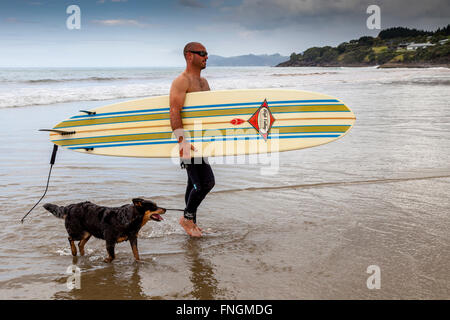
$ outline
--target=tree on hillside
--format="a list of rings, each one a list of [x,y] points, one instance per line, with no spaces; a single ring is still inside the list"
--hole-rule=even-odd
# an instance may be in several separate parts
[[[411,29],[403,27],[392,27],[394,28],[389,28],[381,31],[378,35],[378,37],[385,40],[388,39],[403,37],[412,37],[423,36],[432,35],[433,33],[434,32],[422,31],[424,30]]]
[[[374,43],[374,38],[370,36],[362,36],[364,37],[360,37],[358,41],[359,44],[362,45],[372,46]]]
[[[435,31],[435,35],[449,36],[450,34],[450,24],[446,25],[448,26],[441,28],[443,29],[439,28]]]

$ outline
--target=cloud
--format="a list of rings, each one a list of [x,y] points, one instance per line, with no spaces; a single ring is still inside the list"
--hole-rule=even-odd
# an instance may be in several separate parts
[[[346,12],[356,11],[361,9],[363,1],[357,0],[336,1],[314,0],[244,0],[238,10],[242,12],[248,11],[247,12],[256,10],[260,13],[264,11],[272,15],[296,16],[299,15],[311,15]]]
[[[140,22],[136,20],[132,19],[107,19],[105,20],[91,20],[92,23],[105,26],[129,26],[146,27],[150,26],[149,24]]]
[[[3,20],[6,22],[9,23],[18,23],[18,19],[14,17],[10,17]]]
[[[3,19],[3,21],[9,24],[36,24],[41,23],[38,21],[26,20],[15,18],[17,17],[10,17]]]
[[[206,5],[197,0],[179,0],[179,4],[183,6],[195,8],[206,8]]]
[[[111,0],[111,2],[117,2],[115,3],[120,2],[126,2],[129,0]],[[98,0],[97,3],[104,4],[106,1],[107,0]]]
[[[403,16],[431,14],[440,15],[444,12],[450,14],[450,2],[447,0],[439,0],[417,1],[413,3],[409,0],[337,0],[333,1],[327,0],[243,0],[242,4],[238,7],[240,11],[256,10],[260,13],[264,11],[271,15],[274,14],[279,15],[281,14],[294,16],[303,15],[342,14],[343,13],[364,13],[368,6],[374,4],[380,6],[382,12],[387,14]],[[267,11],[268,9],[274,11]]]
[[[450,1],[446,0],[438,0],[416,1],[412,3],[410,0],[320,0],[244,0],[239,4],[234,6],[230,5],[222,7],[222,11],[230,21],[236,21],[249,28],[254,29],[270,29],[282,25],[295,25],[321,23],[326,24],[334,20],[339,20],[346,19],[345,23],[352,23],[351,19],[358,20],[364,19],[367,15],[366,10],[368,6],[374,4],[379,6],[381,10],[381,17],[393,21],[405,22],[406,21],[413,23],[419,18],[424,18],[429,19],[450,17]]]

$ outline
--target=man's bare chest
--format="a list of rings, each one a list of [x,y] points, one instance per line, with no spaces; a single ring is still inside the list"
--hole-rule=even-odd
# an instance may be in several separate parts
[[[194,92],[205,91],[210,90],[206,81],[201,79],[190,79],[189,86],[187,92]]]

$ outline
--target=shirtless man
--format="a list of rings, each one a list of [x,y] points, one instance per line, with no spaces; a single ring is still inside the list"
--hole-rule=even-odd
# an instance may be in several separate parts
[[[202,91],[209,91],[210,87],[206,79],[200,76],[201,70],[205,69],[208,56],[205,48],[202,44],[195,42],[190,42],[185,47],[183,52],[186,62],[186,70],[173,81],[170,91],[170,115],[171,127],[179,143],[180,156],[182,164],[186,169],[188,177],[188,181],[185,196],[186,207],[184,211],[184,215],[180,218],[179,223],[190,236],[197,237],[202,237],[202,229],[197,226],[196,221],[196,212],[199,205],[205,197],[214,186],[215,182],[212,170],[206,159],[200,158],[191,158],[191,150],[196,150],[185,138],[181,114],[181,110],[184,104],[186,93]]]

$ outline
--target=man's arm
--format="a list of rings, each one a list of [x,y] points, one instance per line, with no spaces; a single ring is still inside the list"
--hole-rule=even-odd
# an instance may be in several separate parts
[[[183,126],[181,116],[181,110],[184,104],[185,99],[187,90],[189,85],[189,81],[187,78],[180,76],[173,81],[170,91],[169,101],[170,105],[170,117],[171,127],[173,131],[179,129],[183,129]]]
[[[190,158],[190,150],[195,150],[195,148],[186,141],[185,138],[182,120],[181,115],[181,111],[184,104],[185,99],[187,90],[189,85],[189,80],[186,78],[181,76],[173,81],[170,91],[169,101],[170,107],[170,117],[171,127],[178,141],[180,150],[180,158]]]

